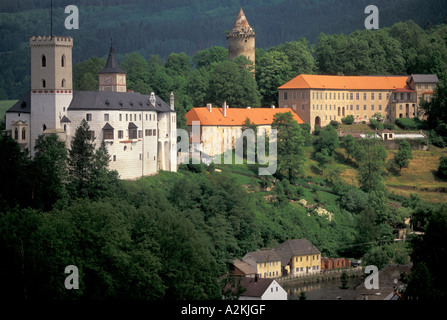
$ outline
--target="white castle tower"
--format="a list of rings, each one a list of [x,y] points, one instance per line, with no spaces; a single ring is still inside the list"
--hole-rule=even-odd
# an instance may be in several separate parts
[[[72,55],[73,39],[70,37],[46,36],[34,36],[30,38],[31,56],[31,89],[30,102],[32,106],[32,111],[30,115],[30,151],[33,156],[34,152],[35,139],[40,135],[44,133],[57,133],[64,140],[65,133],[63,129],[63,121],[73,96],[72,71]]]

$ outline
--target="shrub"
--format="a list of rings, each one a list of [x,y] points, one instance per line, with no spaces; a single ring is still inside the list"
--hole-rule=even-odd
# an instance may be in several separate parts
[[[440,159],[440,162],[437,173],[439,177],[443,179],[447,178],[447,158],[446,156],[442,156]]]
[[[378,121],[372,118],[370,119],[370,123],[373,129],[383,130],[384,129],[384,125]]]
[[[342,123],[345,124],[349,125],[353,123],[354,121],[354,117],[353,115],[350,115],[346,116],[347,117],[341,119]]]
[[[384,123],[383,125],[385,129],[392,130],[394,130],[394,124],[392,123]]]
[[[403,118],[399,118],[395,120],[396,125],[397,125],[403,129],[406,130],[415,130],[419,128],[420,126],[420,122],[415,120],[413,117],[413,119]]]

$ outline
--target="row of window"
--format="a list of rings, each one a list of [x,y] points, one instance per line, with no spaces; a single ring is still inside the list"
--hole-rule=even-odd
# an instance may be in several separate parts
[[[319,256],[317,255],[312,255],[312,260],[318,260],[319,258]],[[300,258],[299,256],[300,260],[301,263],[303,261],[303,257],[301,256]],[[309,256],[306,256],[306,261],[310,260],[309,259]],[[295,258],[296,262],[298,262],[298,256],[297,258],[296,256]]]
[[[112,161],[115,162],[117,161],[117,156],[115,155],[112,156]],[[143,160],[143,155],[141,152],[139,155],[139,160]],[[147,157],[149,160],[150,156],[150,154],[148,151],[147,153]],[[124,146],[124,151],[128,150],[127,149],[127,146]],[[156,159],[155,155],[153,158],[154,162]]]
[[[47,65],[47,60],[45,55],[42,55],[41,58],[41,67],[46,67]],[[65,67],[66,61],[65,55],[62,55],[61,58],[61,62],[60,66],[63,67]]]
[[[64,79],[62,79],[61,83],[61,87],[64,88],[65,88],[66,84],[66,80]],[[42,88],[46,88],[46,80],[44,79],[41,80],[42,86]]]
[[[294,270],[296,270],[296,272],[302,272],[304,271],[304,267],[298,267]],[[319,270],[319,266],[317,264],[316,266],[312,266],[312,270]]]
[[[133,139],[142,138],[143,136],[143,131],[141,130],[133,129],[129,129],[128,132],[128,137],[129,139]],[[103,139],[108,140],[113,140],[114,138],[114,130],[112,129],[104,129],[103,132]],[[157,129],[145,129],[145,136],[157,136]],[[124,131],[122,130],[118,130],[118,139],[123,139],[124,137]],[[93,139],[94,137],[94,131],[90,131],[93,133]]]
[[[258,268],[261,268],[264,263],[264,268],[268,266],[267,265],[268,263],[270,267],[273,266],[277,266],[279,265],[279,261],[272,261],[268,262],[260,263],[258,265]]]
[[[349,93],[324,92],[324,99],[335,100],[354,100],[354,93]],[[404,93],[393,93],[393,100],[411,100],[412,96],[412,93],[408,92],[406,93],[406,97]],[[380,92],[377,93],[373,92],[370,95],[370,99],[374,101],[378,97],[378,100],[383,100],[384,95]],[[313,91],[312,94],[312,99],[318,99],[323,100],[323,92],[317,92]],[[301,99],[306,99],[306,91],[301,91]],[[283,96],[284,100],[288,100],[288,92],[283,92]],[[367,100],[368,96],[368,93],[362,93],[363,100]],[[358,91],[355,95],[355,100],[360,100],[360,95]],[[297,95],[296,92],[292,92],[292,98],[295,99]],[[390,100],[390,93],[386,93],[386,100]]]
[[[19,140],[19,132],[18,128],[15,128],[14,131],[14,138],[15,140]],[[21,133],[21,140],[25,140],[26,138],[26,129],[24,128],[22,128]]]
[[[142,120],[142,113],[138,114],[138,120],[137,119],[137,114],[125,114],[125,121],[140,121]],[[146,114],[145,117],[146,121],[156,121],[156,115],[148,114]],[[86,117],[86,121],[92,121],[93,119],[92,114],[87,112]],[[105,115],[104,113],[104,121],[110,121],[110,115],[106,113]],[[123,118],[123,114],[119,114],[119,121],[123,121],[124,117]],[[174,122],[175,120],[175,116],[171,116],[171,121]]]

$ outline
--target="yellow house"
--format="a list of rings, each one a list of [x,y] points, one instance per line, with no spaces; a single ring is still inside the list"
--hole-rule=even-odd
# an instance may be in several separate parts
[[[286,241],[280,245],[274,248],[274,250],[280,257],[283,271],[283,275],[305,275],[320,272],[321,258],[321,252],[306,239],[293,239]]]
[[[261,278],[272,278],[281,276],[281,259],[279,255],[273,250],[262,250],[260,251],[248,252],[242,259],[242,261],[246,262],[256,270],[256,274]]]

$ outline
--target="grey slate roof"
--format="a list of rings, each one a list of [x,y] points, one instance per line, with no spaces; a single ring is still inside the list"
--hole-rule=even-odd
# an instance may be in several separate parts
[[[409,81],[412,76],[416,83],[436,83],[439,81],[437,75],[435,74],[412,74],[408,79]]]
[[[126,72],[120,68],[115,54],[114,51],[113,45],[111,45],[111,46],[107,62],[105,68],[103,69],[99,72],[100,74],[109,73],[120,73],[125,74]]]
[[[258,251],[249,252],[244,256],[243,260],[247,257],[251,257],[257,262],[263,262],[278,261],[280,260],[280,256],[273,250],[262,250]]]
[[[241,296],[254,297],[260,297],[263,295],[274,280],[273,279],[257,278],[259,279],[246,277],[246,278],[242,279],[241,282],[241,286],[247,290],[242,293],[241,292]]]
[[[9,109],[5,112],[18,113],[30,113],[31,111],[31,102],[30,95],[31,97],[30,91]]]
[[[79,110],[112,110],[135,111],[145,111],[168,112],[174,112],[160,97],[156,96],[155,108],[149,101],[150,96],[141,94],[137,92],[116,92],[94,91],[73,91],[73,98],[68,108],[68,111]]]
[[[315,254],[320,254],[320,251],[314,246],[306,239],[291,239],[293,240],[288,240],[279,245],[273,249],[281,258],[281,265],[283,266],[287,265],[292,257],[297,256]]]

